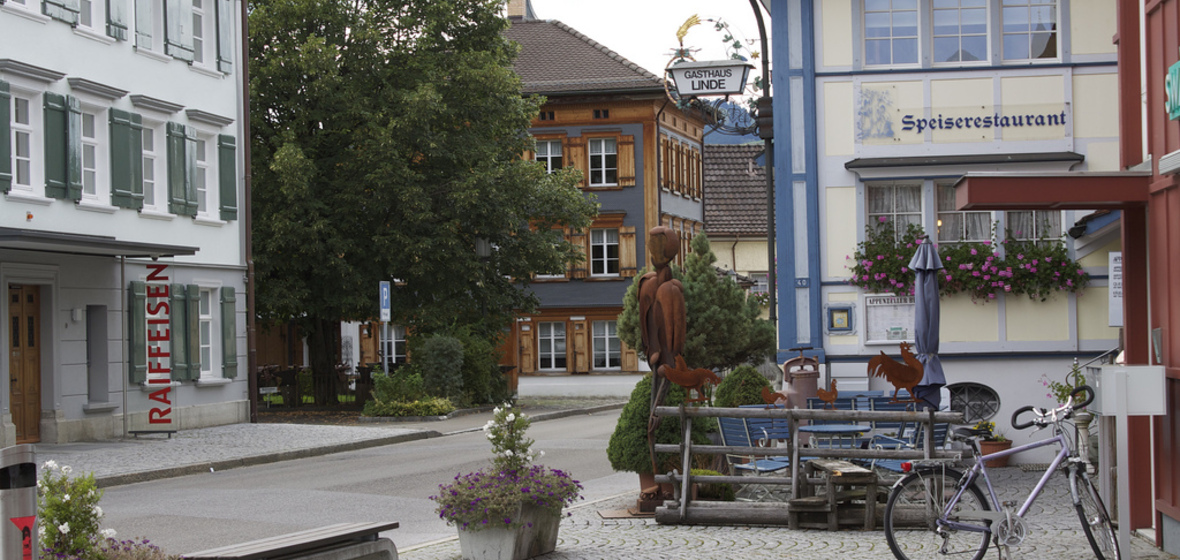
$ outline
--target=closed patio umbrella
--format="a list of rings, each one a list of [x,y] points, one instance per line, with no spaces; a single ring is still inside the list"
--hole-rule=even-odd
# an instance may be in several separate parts
[[[923,238],[909,264],[909,268],[915,271],[915,338],[917,358],[924,366],[924,373],[922,381],[915,389],[915,397],[937,410],[941,403],[940,388],[946,384],[944,372],[938,355],[939,347],[940,311],[938,271],[943,268],[936,248],[929,238]]]

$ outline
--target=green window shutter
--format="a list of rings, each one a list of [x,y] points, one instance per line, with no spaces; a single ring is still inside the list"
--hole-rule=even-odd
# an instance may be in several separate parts
[[[154,23],[153,13],[155,0],[134,0],[135,4],[136,46],[150,50],[153,46],[153,39],[152,34]]]
[[[185,126],[178,123],[168,122],[166,128],[167,173],[169,212],[178,215],[187,215],[186,194],[190,186],[190,180],[188,162],[186,155]]]
[[[9,86],[7,82],[0,80],[0,194],[7,193],[11,188],[13,178],[12,163],[11,130],[11,98]]]
[[[237,208],[237,194],[236,141],[235,137],[230,135],[218,135],[218,165],[220,212],[220,219],[227,221],[236,220],[238,215]]]
[[[67,127],[68,113],[65,96],[51,92],[43,93],[44,108],[43,122],[44,128],[45,196],[53,198],[66,198],[68,169],[67,163],[68,143]]]
[[[128,26],[130,18],[128,0],[106,0],[107,14],[107,21],[106,32],[108,36],[121,40],[127,40],[128,32]]]
[[[43,0],[42,5],[42,11],[44,15],[54,18],[72,25],[76,25],[79,21],[80,5],[80,0]]]
[[[75,201],[81,200],[83,187],[82,180],[82,115],[80,102],[74,96],[66,96],[67,114],[67,190],[68,198]]]
[[[190,371],[188,347],[187,314],[188,309],[185,285],[175,283],[170,285],[170,327],[171,331],[170,344],[172,379],[177,380],[189,379]]]
[[[185,136],[185,157],[187,178],[185,194],[185,215],[192,217],[196,217],[198,213],[197,190],[197,166],[196,162],[197,136],[196,129],[190,126],[186,126],[184,130]]]
[[[189,283],[186,287],[186,318],[187,322],[186,337],[187,352],[189,357],[188,379],[193,380],[199,379],[201,374],[200,353],[200,314],[199,310],[200,298],[200,286]]]
[[[234,0],[215,0],[217,13],[217,52],[218,68],[220,72],[228,74],[233,71],[234,31]]]
[[[164,0],[165,10],[164,14],[165,24],[165,50],[166,54],[191,63],[194,59],[192,27],[192,0]]]
[[[146,334],[146,283],[141,281],[131,281],[128,295],[129,313],[129,342],[130,346],[129,383],[136,384],[146,382],[147,345]]]
[[[220,292],[221,312],[222,354],[223,378],[236,378],[238,362],[237,348],[236,299],[235,289],[231,287],[222,287]]]
[[[110,109],[110,140],[112,195],[112,204],[124,208],[139,209],[143,208],[143,197],[142,120],[140,115],[115,109]]]

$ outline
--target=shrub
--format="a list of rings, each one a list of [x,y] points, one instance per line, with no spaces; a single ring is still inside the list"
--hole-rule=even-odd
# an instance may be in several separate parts
[[[647,444],[647,429],[651,403],[652,375],[648,373],[636,386],[621,413],[616,428],[609,441],[607,450],[608,458],[614,470],[641,473],[652,473],[652,463]],[[656,431],[656,443],[680,443],[681,426],[678,418],[664,417]],[[685,389],[672,383],[664,402],[664,406],[677,406],[685,400]],[[709,440],[706,434],[708,425],[700,419],[694,422],[693,443],[707,444]],[[662,470],[665,465],[669,471],[678,465],[678,456],[669,454],[660,457]]]
[[[511,398],[507,382],[499,366],[500,354],[494,341],[478,335],[469,327],[463,327],[454,331],[454,336],[461,342],[463,349],[463,363],[460,370],[462,378],[463,397],[459,403],[463,405],[497,403],[506,401]]]
[[[502,407],[496,407],[493,418],[482,428],[492,445],[495,468],[501,471],[515,471],[524,469],[533,461],[534,455],[531,447],[535,441],[524,436],[532,421],[524,414],[518,414],[511,409],[511,404],[506,404]],[[543,456],[543,452],[538,452],[537,457]]]
[[[431,416],[441,416],[449,414],[455,410],[454,406],[448,399],[437,397],[410,402],[385,402],[377,400],[371,400],[366,403],[362,412],[363,416],[378,417],[408,417]]]
[[[425,388],[428,393],[435,396],[446,397],[461,395],[463,390],[463,379],[461,371],[464,360],[464,350],[460,339],[447,335],[433,335],[423,341],[414,356],[414,360],[422,374]]]
[[[379,402],[413,402],[427,397],[422,377],[415,367],[405,365],[388,374],[378,368],[372,373],[373,383],[372,397]]]
[[[714,406],[724,408],[735,408],[741,405],[752,404],[763,404],[762,388],[770,388],[770,384],[762,374],[755,368],[749,365],[741,365],[725,376],[715,391],[714,398]]]
[[[63,554],[74,554],[80,557],[91,557],[97,545],[96,539],[99,533],[99,519],[104,515],[98,503],[104,493],[98,489],[92,472],[74,479],[69,476],[72,472],[69,466],[61,466],[51,460],[42,465],[43,475],[38,478],[38,516],[40,524],[39,535],[41,548]]]
[[[732,485],[728,483],[698,483],[697,498],[702,500],[721,501],[736,501],[735,492]],[[691,469],[691,477],[702,476],[718,476],[722,474],[714,470],[704,469]]]

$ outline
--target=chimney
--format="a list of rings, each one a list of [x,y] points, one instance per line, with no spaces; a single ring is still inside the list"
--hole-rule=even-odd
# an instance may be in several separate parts
[[[508,0],[507,13],[508,17],[523,18],[526,14],[526,4],[527,0]]]

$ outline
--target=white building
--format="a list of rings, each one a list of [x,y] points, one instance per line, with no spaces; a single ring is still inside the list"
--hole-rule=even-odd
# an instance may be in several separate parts
[[[10,390],[1,392],[0,447],[25,442],[64,442],[116,437],[128,430],[173,430],[245,421],[248,417],[246,361],[244,167],[246,121],[242,96],[242,3],[236,0],[0,0],[0,283],[5,289],[0,330],[5,346],[0,365],[10,379]]]
[[[1064,237],[1068,253],[1092,276],[1082,296],[1061,292],[1043,301],[1001,293],[994,300],[976,301],[962,293],[941,298],[941,358],[951,392],[980,406],[975,416],[992,419],[1004,429],[1013,410],[1024,405],[1050,405],[1041,375],[1062,381],[1074,357],[1086,359],[1118,346],[1118,317],[1109,315],[1108,255],[1119,250],[1118,214],[1081,222],[1086,212],[1077,210],[960,212],[956,204],[954,183],[967,172],[1008,173],[1110,172],[1119,170],[1114,3],[1078,0],[889,1],[885,0],[775,0],[769,4],[773,17],[778,317],[780,348],[811,345],[841,389],[892,389],[883,379],[866,377],[866,361],[882,351],[897,358],[899,341],[913,339],[913,303],[906,294],[885,298],[850,284],[853,253],[877,221],[917,225],[946,249],[961,241],[1002,241],[1006,232],[1027,238],[1035,229],[1046,237]],[[780,349],[779,363],[792,355]]]

